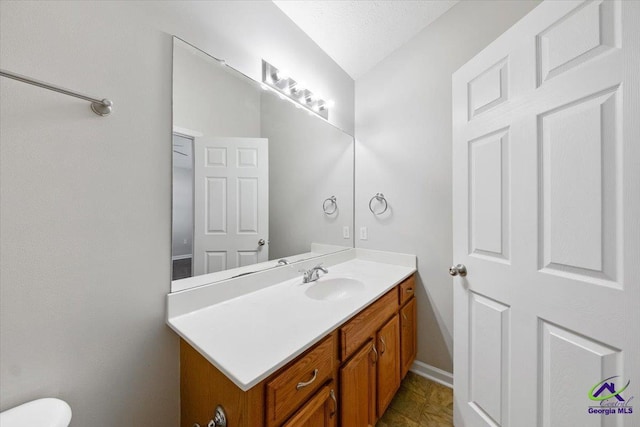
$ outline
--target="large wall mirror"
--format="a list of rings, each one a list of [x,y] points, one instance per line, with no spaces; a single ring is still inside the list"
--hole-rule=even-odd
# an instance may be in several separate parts
[[[174,37],[173,56],[173,146],[172,292],[284,265],[328,253],[353,247],[354,205],[354,139],[317,115],[178,38]]]

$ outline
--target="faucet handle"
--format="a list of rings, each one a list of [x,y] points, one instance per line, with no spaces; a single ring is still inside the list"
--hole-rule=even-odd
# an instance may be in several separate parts
[[[300,269],[297,271],[303,274],[303,283],[307,283],[310,282],[313,274],[313,269],[310,270]]]

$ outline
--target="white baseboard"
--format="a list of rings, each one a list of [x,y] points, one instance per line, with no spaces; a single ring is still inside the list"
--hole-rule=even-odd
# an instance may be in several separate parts
[[[415,360],[411,367],[410,371],[416,374],[438,383],[453,389],[453,374],[432,366],[422,362]]]

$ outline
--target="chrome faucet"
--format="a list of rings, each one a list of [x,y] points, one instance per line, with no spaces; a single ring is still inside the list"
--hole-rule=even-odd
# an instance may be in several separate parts
[[[303,274],[303,283],[308,283],[316,281],[319,279],[319,271],[321,271],[326,274],[328,273],[328,269],[325,268],[321,266],[323,264],[319,264],[309,270],[299,270],[304,273]]]

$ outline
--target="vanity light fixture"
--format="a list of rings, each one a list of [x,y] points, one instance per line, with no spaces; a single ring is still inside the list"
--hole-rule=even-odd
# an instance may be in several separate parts
[[[326,101],[316,94],[310,91],[305,83],[297,81],[290,77],[287,72],[277,68],[262,59],[262,82],[269,87],[277,91],[281,98],[285,97],[296,103],[296,106],[300,105],[325,119],[328,119],[329,109],[334,106],[333,101]]]

